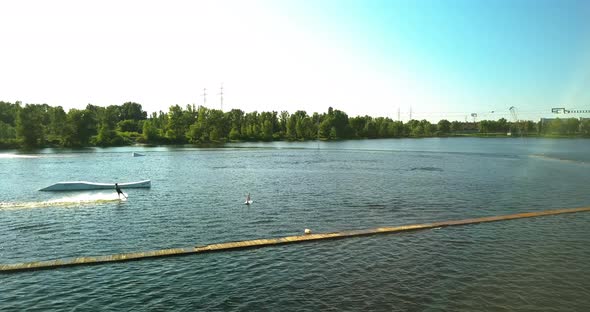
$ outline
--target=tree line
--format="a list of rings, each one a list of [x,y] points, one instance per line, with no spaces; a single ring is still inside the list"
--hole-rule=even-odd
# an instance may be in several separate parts
[[[159,111],[148,115],[140,104],[132,102],[104,107],[88,104],[85,109],[71,109],[67,112],[60,106],[53,107],[46,104],[29,104],[0,102],[0,147],[9,148],[54,146],[59,147],[108,146],[130,145],[135,143],[158,144],[191,144],[236,141],[311,140],[317,139],[328,140],[370,138],[432,137],[478,133],[482,135],[511,133],[518,135],[590,135],[590,120],[581,121],[575,118],[559,119],[537,123],[530,121],[509,122],[505,119],[470,122],[449,121],[444,119],[435,124],[425,120],[395,121],[390,118],[365,116],[350,117],[344,112],[330,107],[327,112],[310,114],[301,110],[294,112],[245,112],[236,108],[226,112],[201,106],[189,105],[184,106],[171,105],[168,112]]]

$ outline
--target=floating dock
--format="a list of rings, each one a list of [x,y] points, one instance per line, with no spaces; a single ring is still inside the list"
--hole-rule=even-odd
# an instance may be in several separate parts
[[[68,266],[96,264],[137,260],[162,257],[195,254],[211,252],[227,251],[248,248],[254,248],[284,244],[306,242],[319,240],[336,239],[389,233],[393,233],[472,224],[554,215],[570,213],[586,212],[590,211],[590,207],[580,207],[582,208],[561,209],[522,213],[506,215],[447,221],[390,227],[382,227],[370,229],[326,233],[310,234],[273,238],[221,243],[194,247],[165,249],[152,251],[128,253],[100,256],[93,256],[10,264],[0,264],[0,273],[8,273],[29,270],[51,269]]]

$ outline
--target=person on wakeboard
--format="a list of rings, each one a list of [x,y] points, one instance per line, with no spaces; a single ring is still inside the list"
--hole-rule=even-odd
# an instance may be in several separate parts
[[[127,198],[118,185],[118,183],[115,183],[115,189],[120,200],[120,195],[122,195],[126,198]]]

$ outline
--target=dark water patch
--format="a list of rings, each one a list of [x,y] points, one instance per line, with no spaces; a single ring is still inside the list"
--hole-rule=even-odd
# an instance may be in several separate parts
[[[37,233],[49,231],[50,232],[55,229],[56,225],[59,225],[59,223],[42,223],[22,224],[21,222],[21,224],[10,226],[10,230],[15,231],[33,233]]]
[[[361,211],[365,210],[370,212],[383,211],[383,212],[388,211],[392,212],[395,211],[399,211],[403,209],[403,203],[402,203],[398,201],[394,202],[389,201],[387,202],[381,202],[383,203],[376,202],[370,203],[372,202],[353,205],[353,208],[358,209]]]
[[[368,203],[370,204],[367,204],[361,207],[374,208],[386,208],[387,206],[388,205],[380,204],[374,204]]]
[[[413,171],[427,171],[438,172],[442,172],[443,170],[442,168],[436,167],[414,167],[408,170]]]

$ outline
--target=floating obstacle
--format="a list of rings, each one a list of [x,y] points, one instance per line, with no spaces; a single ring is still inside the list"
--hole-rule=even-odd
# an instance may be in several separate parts
[[[96,190],[111,189],[111,190],[115,188],[115,183],[99,183],[84,181],[69,181],[67,182],[59,182],[47,187],[41,189],[38,191],[75,191]],[[143,180],[143,181],[123,183],[117,184],[122,188],[151,188],[151,180]]]
[[[76,265],[86,265],[136,260],[172,256],[224,251],[277,245],[322,240],[346,238],[379,234],[403,232],[453,226],[527,218],[590,211],[590,207],[552,210],[476,218],[460,220],[418,224],[392,227],[384,227],[328,233],[308,234],[275,238],[230,242],[183,248],[176,248],[142,252],[129,253],[101,256],[93,256],[64,259],[0,265],[0,273],[6,273],[30,270],[48,269]]]

